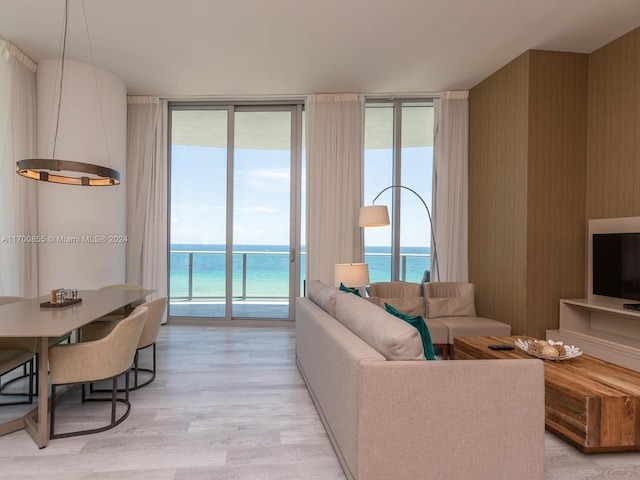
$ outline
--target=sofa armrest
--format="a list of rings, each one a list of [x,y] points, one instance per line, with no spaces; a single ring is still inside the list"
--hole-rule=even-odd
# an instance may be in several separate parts
[[[488,360],[432,362],[365,362],[361,364],[359,391],[359,476],[361,480],[391,478],[395,480],[426,478],[426,471],[429,478],[520,479],[542,479],[544,475],[544,432],[545,426],[543,362],[536,359],[511,360]]]

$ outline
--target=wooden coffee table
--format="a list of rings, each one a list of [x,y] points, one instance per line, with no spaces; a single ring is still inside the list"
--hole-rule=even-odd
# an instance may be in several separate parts
[[[583,355],[566,361],[540,360],[545,362],[545,428],[586,453],[640,450],[640,373],[587,355]],[[498,351],[487,348],[492,344],[506,344],[515,345],[515,337],[467,337],[454,339],[454,359],[479,359],[532,358],[518,348],[508,351]]]

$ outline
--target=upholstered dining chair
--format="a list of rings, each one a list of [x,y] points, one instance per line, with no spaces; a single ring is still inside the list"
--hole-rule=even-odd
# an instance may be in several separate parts
[[[0,338],[0,393],[13,396],[18,395],[23,396],[26,394],[18,393],[13,393],[2,392],[5,387],[14,381],[26,377],[28,380],[28,387],[27,400],[0,403],[0,405],[11,405],[33,403],[34,389],[34,379],[36,370],[35,363],[35,356],[37,348],[37,339],[26,337],[6,337]],[[6,374],[11,372],[19,367],[23,367],[23,375],[14,378],[3,384],[1,381],[1,377]],[[23,297],[15,296],[0,296],[0,305],[4,305],[23,300]]]
[[[28,362],[23,365],[23,374],[19,376],[16,376],[4,383],[0,382],[0,393],[7,395],[11,395],[15,396],[19,395],[23,395],[22,393],[6,392],[6,387],[10,384],[17,382],[25,378],[29,378],[29,382],[33,381],[33,395],[37,396],[39,393],[39,385],[34,375],[39,371],[39,358],[40,348],[36,339],[36,350],[34,358],[35,366]],[[25,299],[25,297],[17,296],[0,296],[0,305],[8,304],[23,300]],[[63,336],[50,338],[48,343],[49,347],[65,341],[70,342],[71,338],[71,333],[70,333]],[[32,403],[30,401],[24,403]]]
[[[51,388],[50,426],[50,439],[60,438],[102,432],[117,426],[128,417],[131,406],[129,400],[129,371],[133,361],[148,312],[147,307],[140,307],[136,311],[118,323],[108,335],[98,340],[65,345],[56,345],[49,349]],[[111,399],[111,420],[109,424],[102,427],[62,433],[55,433],[56,409],[58,401],[56,397],[57,387],[65,385],[82,384],[82,401],[110,401],[105,398],[86,398],[84,383],[112,380]],[[118,396],[117,378],[126,373],[125,394],[123,398]],[[118,401],[126,406],[126,411],[116,418]]]
[[[133,303],[133,304],[122,307],[103,316],[80,329],[80,341],[93,340],[106,336],[113,328],[117,323],[131,313],[136,307],[145,303],[145,298]],[[107,285],[100,288],[101,290],[110,289],[115,289],[132,290],[143,289],[144,287],[134,284],[128,284],[117,284]]]
[[[142,334],[138,343],[133,365],[134,383],[129,390],[135,390],[145,386],[154,381],[156,374],[156,342],[167,305],[168,298],[165,296],[147,302],[134,310],[134,314],[138,308],[144,307],[148,309],[148,314],[146,318]],[[85,341],[93,341],[103,337],[111,331],[119,321],[109,320],[98,320],[82,328],[81,338]],[[152,346],[152,368],[143,368],[139,366],[139,360],[140,352]],[[144,372],[152,375],[142,383],[139,382],[139,372]],[[91,391],[104,391],[91,387]]]
[[[147,385],[154,381],[156,374],[156,341],[163,319],[167,304],[168,298],[166,296],[146,302],[143,306],[149,310],[137,349],[134,361],[134,385],[132,389],[137,389]],[[140,352],[152,346],[152,369],[139,367],[139,360]],[[139,372],[151,373],[151,377],[140,384],[138,380]]]
[[[144,298],[138,301],[114,311],[109,313],[107,316],[115,316],[124,317],[133,311],[134,308],[146,302]],[[123,284],[112,284],[101,287],[101,289],[109,289],[132,290],[142,289],[145,287],[135,284],[121,283]]]

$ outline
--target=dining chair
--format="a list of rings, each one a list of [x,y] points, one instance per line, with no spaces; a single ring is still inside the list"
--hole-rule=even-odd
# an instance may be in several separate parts
[[[4,337],[0,339],[0,394],[11,396],[27,396],[27,400],[7,402],[0,403],[0,406],[22,404],[29,404],[33,402],[34,390],[34,381],[36,369],[35,362],[35,357],[37,349],[37,339],[28,337]],[[6,392],[6,387],[10,384],[25,377],[28,378],[28,394],[10,392]],[[13,378],[3,384],[1,380],[3,375],[5,375],[20,367],[23,367],[23,374]],[[17,296],[0,296],[0,305],[4,305],[20,301],[25,298]]]
[[[115,326],[118,322],[127,316],[138,306],[144,304],[145,300],[144,298],[129,305],[125,306],[113,311],[86,325],[80,329],[80,340],[83,341],[86,339],[90,341],[106,336]],[[100,290],[112,289],[135,290],[145,288],[139,285],[122,283],[124,284],[114,284],[101,287]]]
[[[23,364],[23,371],[22,375],[13,377],[8,381],[4,383],[0,383],[0,394],[13,396],[26,395],[19,392],[7,392],[6,387],[23,379],[33,376],[33,396],[39,396],[39,385],[35,376],[39,369],[40,348],[36,341],[36,348],[33,369],[29,362]],[[50,338],[48,343],[49,347],[66,341],[71,342],[71,333],[67,334],[59,337],[54,337]],[[15,296],[0,296],[0,305],[12,303],[26,299],[25,297]],[[24,403],[31,403],[30,401]]]
[[[118,323],[108,335],[95,341],[53,346],[49,350],[51,389],[50,426],[50,438],[54,439],[96,433],[108,430],[120,424],[128,417],[131,407],[129,400],[129,371],[134,359],[139,341],[148,312],[147,308],[142,306],[133,313]],[[82,384],[82,401],[111,401],[111,421],[106,426],[62,433],[56,433],[55,428],[58,386]],[[92,398],[86,396],[85,383],[96,382],[106,380],[112,380],[111,398]],[[126,376],[124,397],[118,397],[117,383],[118,377],[123,374]],[[126,407],[125,412],[116,418],[117,403],[123,403]]]
[[[124,317],[131,313],[134,308],[145,303],[145,299],[144,298],[131,304],[109,313],[106,317],[117,316]],[[110,289],[131,290],[144,289],[144,287],[136,284],[120,283],[122,284],[112,284],[101,287],[100,289]]]
[[[162,322],[167,304],[168,298],[165,296],[160,298],[146,302],[144,305],[149,311],[137,349],[134,361],[134,383],[133,390],[143,387],[153,382],[156,376],[156,341]],[[152,369],[139,367],[139,362],[140,352],[152,346]],[[138,383],[138,378],[139,372],[144,372],[152,374],[149,378],[142,383]]]
[[[165,296],[149,301],[133,310],[133,314],[140,308],[147,308],[148,312],[137,348],[132,368],[134,373],[134,384],[129,390],[135,390],[145,386],[154,381],[156,374],[157,357],[156,354],[156,341],[166,309],[168,298]],[[105,336],[117,325],[118,321],[110,320],[103,321],[98,320],[82,328],[81,333],[81,337],[83,341],[94,341]],[[139,362],[140,352],[152,346],[152,368],[146,368],[140,367]],[[150,378],[139,384],[139,372],[143,372],[151,374]],[[94,389],[92,384],[90,392],[103,392],[106,390],[100,389]]]

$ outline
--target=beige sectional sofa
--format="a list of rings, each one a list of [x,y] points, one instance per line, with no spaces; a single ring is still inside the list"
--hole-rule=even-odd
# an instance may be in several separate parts
[[[477,336],[511,336],[511,328],[508,324],[476,315],[474,294],[475,290],[473,283],[461,282],[429,282],[422,285],[418,283],[404,282],[378,282],[371,285],[370,290],[371,296],[369,300],[383,308],[386,301],[403,312],[413,315],[421,315],[427,324],[431,335],[434,346],[440,348],[445,359],[453,357],[454,337]]]
[[[544,475],[544,393],[543,364],[538,359],[504,360],[425,361],[418,329],[363,299],[317,282],[310,282],[307,289],[308,297],[296,298],[296,361],[348,479],[359,480],[474,479],[542,479]]]

